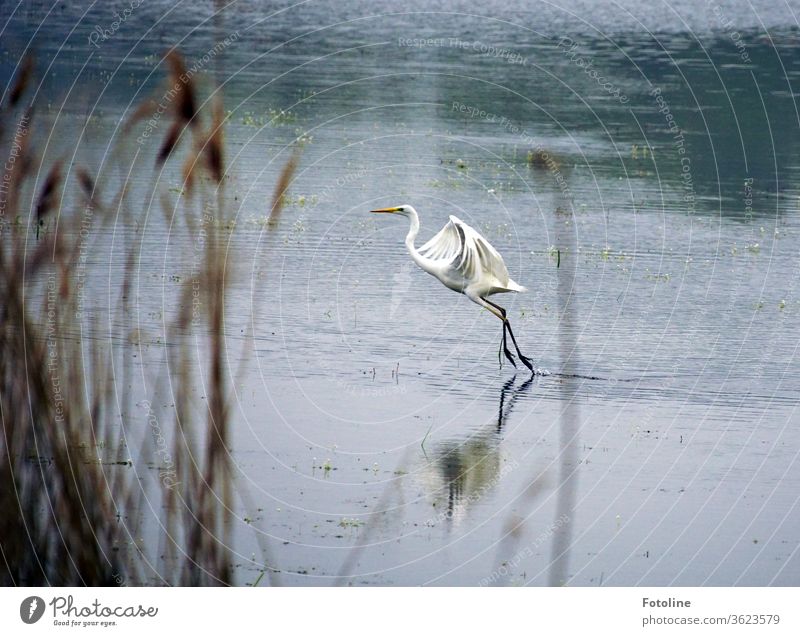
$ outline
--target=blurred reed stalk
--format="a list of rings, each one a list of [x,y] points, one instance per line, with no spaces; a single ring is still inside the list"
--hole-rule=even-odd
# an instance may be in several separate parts
[[[579,310],[576,291],[577,282],[578,254],[577,220],[573,201],[568,189],[559,188],[558,203],[553,217],[555,226],[554,235],[559,257],[557,272],[557,301],[559,321],[558,326],[559,348],[563,375],[574,376],[559,383],[561,410],[559,416],[559,475],[557,479],[558,487],[553,526],[553,536],[548,581],[549,586],[563,586],[569,582],[569,559],[572,543],[579,470],[578,446],[581,417],[577,394],[581,380],[576,378],[579,366],[579,352],[577,340],[577,315]],[[548,166],[552,173],[561,168],[556,163],[556,167]]]
[[[510,515],[504,524],[504,532],[498,548],[498,562],[503,563],[514,560],[522,553],[520,546],[525,537],[525,530],[538,531],[533,541],[528,537],[527,548],[552,536],[550,557],[547,563],[547,578],[549,586],[563,586],[569,582],[569,557],[572,546],[574,513],[578,479],[578,444],[580,428],[580,409],[577,400],[578,383],[582,381],[577,374],[579,366],[576,320],[578,309],[576,293],[578,241],[576,217],[570,187],[571,169],[549,151],[540,148],[529,152],[528,163],[532,169],[548,172],[554,193],[553,210],[553,233],[558,256],[556,264],[556,291],[558,311],[558,340],[561,363],[559,390],[561,394],[559,420],[559,474],[556,480],[555,513],[552,522],[545,524],[535,517],[535,504],[551,486],[549,475],[537,466],[531,473],[520,499],[520,512]],[[501,578],[497,584],[504,585],[509,581]]]

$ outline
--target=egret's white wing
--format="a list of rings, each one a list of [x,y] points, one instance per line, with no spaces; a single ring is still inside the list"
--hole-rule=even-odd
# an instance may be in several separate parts
[[[418,250],[422,255],[429,259],[440,262],[449,262],[461,254],[463,247],[461,236],[457,229],[456,224],[461,222],[455,217],[451,216],[449,222],[435,235]]]
[[[419,249],[420,253],[427,258],[444,263],[448,263],[461,274],[466,281],[476,282],[488,276],[492,277],[501,285],[508,285],[509,275],[501,255],[478,232],[455,216],[450,216],[449,222],[433,237]]]

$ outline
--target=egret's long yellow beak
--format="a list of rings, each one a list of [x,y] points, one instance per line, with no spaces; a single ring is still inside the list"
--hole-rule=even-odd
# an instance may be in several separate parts
[[[372,210],[369,212],[374,213],[392,213],[396,212],[401,208],[397,207],[390,207],[388,208],[384,208]]]

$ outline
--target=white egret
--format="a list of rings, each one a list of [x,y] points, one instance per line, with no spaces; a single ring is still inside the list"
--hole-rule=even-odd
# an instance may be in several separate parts
[[[515,361],[507,346],[506,331],[510,335],[518,356],[525,366],[535,373],[530,359],[521,353],[509,323],[505,309],[487,299],[491,295],[509,292],[522,292],[527,290],[511,279],[501,256],[476,230],[458,218],[451,215],[447,224],[433,237],[420,248],[416,248],[414,243],[420,228],[418,214],[410,204],[400,206],[371,210],[371,212],[396,214],[407,217],[411,223],[405,242],[413,261],[423,270],[437,278],[447,287],[464,295],[496,316],[503,321],[502,350],[508,360],[516,367]]]

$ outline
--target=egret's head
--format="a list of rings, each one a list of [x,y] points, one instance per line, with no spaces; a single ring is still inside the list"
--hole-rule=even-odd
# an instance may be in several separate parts
[[[379,209],[371,210],[372,213],[382,213],[395,214],[404,216],[408,217],[413,211],[413,207],[409,205],[400,205],[402,206],[383,208]]]

